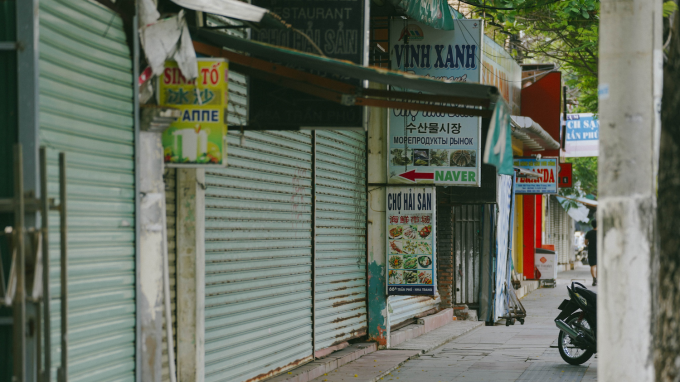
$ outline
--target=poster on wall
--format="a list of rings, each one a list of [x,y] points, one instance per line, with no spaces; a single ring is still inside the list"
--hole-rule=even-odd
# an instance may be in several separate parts
[[[557,194],[558,189],[559,173],[558,158],[544,158],[538,159],[533,157],[531,158],[514,158],[514,166],[522,168],[543,175],[539,178],[528,177],[518,178],[516,182],[516,186],[515,193],[520,194]]]
[[[435,243],[435,212],[436,208],[435,195],[435,188],[431,186],[422,187],[391,187],[387,189],[387,204],[386,208],[387,224],[387,289],[388,295],[434,295],[436,290]]]
[[[167,167],[205,167],[226,165],[226,140],[227,128],[225,115],[228,99],[228,62],[223,59],[197,59],[199,77],[189,82],[181,73],[175,61],[166,62],[163,74],[158,80],[158,89],[159,105],[180,108],[180,117],[162,133],[162,142],[164,150],[164,161]]]
[[[389,109],[389,136],[387,165],[388,183],[454,185],[480,187],[481,145],[481,117],[432,112]],[[417,22],[394,19],[390,26],[390,54],[392,69],[442,80],[480,83],[482,24],[481,20],[455,20],[455,30],[438,30]],[[398,91],[407,90],[396,87],[392,88]]]

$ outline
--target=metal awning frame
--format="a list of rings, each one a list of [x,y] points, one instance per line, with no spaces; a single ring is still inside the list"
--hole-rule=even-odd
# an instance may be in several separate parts
[[[517,172],[517,176],[521,178],[523,177],[530,178],[543,178],[543,174],[528,170],[520,167],[514,166],[515,171]]]
[[[535,151],[556,150],[560,148],[560,144],[554,139],[537,123],[529,117],[519,116],[511,116],[511,132],[512,136],[521,141],[528,150]]]
[[[498,98],[498,90],[493,86],[468,83],[446,82],[425,77],[373,67],[365,67],[341,60],[337,60],[248,40],[204,29],[191,28],[194,48],[198,53],[210,56],[227,58],[230,62],[230,68],[247,75],[348,106],[366,106],[447,113],[462,115],[489,117]],[[325,72],[342,77],[387,84],[416,92],[369,89],[317,75],[270,61],[281,62],[299,68]],[[251,55],[234,52],[236,51],[246,52]]]

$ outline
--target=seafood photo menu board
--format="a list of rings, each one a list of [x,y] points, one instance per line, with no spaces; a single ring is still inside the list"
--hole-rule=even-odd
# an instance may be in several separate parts
[[[386,209],[387,223],[387,289],[388,295],[434,295],[436,290],[435,255],[435,187],[389,187],[387,191],[387,205]]]

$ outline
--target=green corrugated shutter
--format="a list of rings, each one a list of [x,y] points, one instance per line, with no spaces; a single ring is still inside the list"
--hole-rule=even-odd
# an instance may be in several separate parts
[[[227,169],[206,169],[205,260],[205,380],[239,382],[294,364],[310,360],[312,356],[312,219],[311,212],[312,200],[311,185],[312,163],[311,136],[309,132],[246,132],[243,138],[239,132],[230,131],[228,135],[229,159]]]
[[[58,198],[57,151],[67,152],[69,263],[69,381],[133,381],[135,376],[135,235],[133,89],[132,63],[121,20],[115,13],[91,2],[71,0],[40,0],[40,77],[39,81],[40,107],[40,142],[48,147],[48,176],[50,197]],[[50,217],[50,239],[52,315],[52,371],[54,375],[60,359],[59,236],[59,219],[55,212]]]
[[[320,350],[347,340],[365,335],[367,327],[366,270],[366,144],[365,133],[350,131],[316,131],[316,174],[316,220],[315,303],[315,350]]]
[[[176,288],[177,272],[176,261],[177,257],[176,244],[176,169],[172,168],[165,168],[163,177],[165,185],[166,212],[167,241],[170,296],[174,354],[176,363],[177,349],[177,327]],[[165,314],[163,314],[162,353],[162,382],[170,381],[169,355],[168,348]]]

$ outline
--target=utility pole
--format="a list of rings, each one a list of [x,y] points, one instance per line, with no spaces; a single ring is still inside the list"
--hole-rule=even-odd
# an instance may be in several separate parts
[[[656,178],[660,124],[660,107],[663,64],[661,34],[662,24],[661,1],[629,0],[602,0],[600,27],[599,97],[600,131],[598,234],[599,279],[598,314],[598,381],[654,381],[653,348],[653,330],[656,287],[656,190]]]

